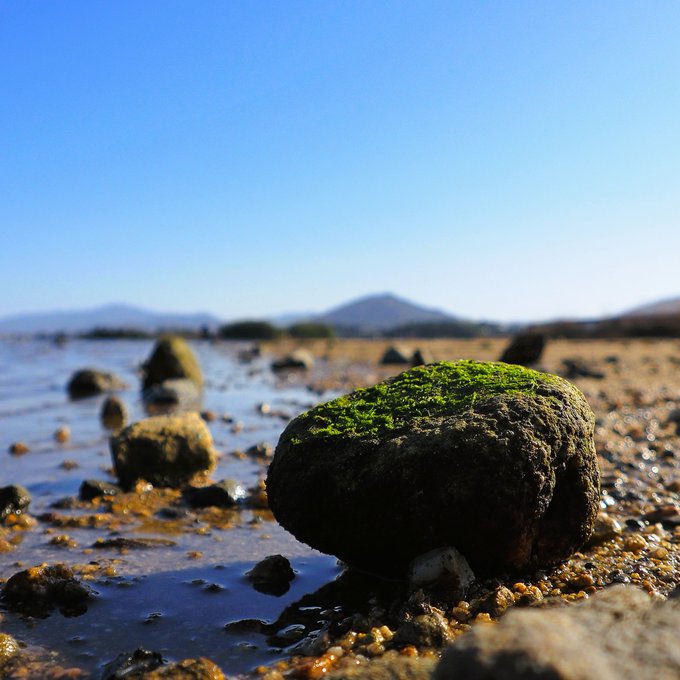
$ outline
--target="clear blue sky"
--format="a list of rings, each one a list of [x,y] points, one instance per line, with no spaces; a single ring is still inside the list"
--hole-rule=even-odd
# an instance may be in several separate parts
[[[325,309],[359,295],[388,291],[471,318],[532,319],[612,313],[640,303],[680,294],[680,2],[399,1],[175,0],[2,0],[0,8],[0,315],[124,301],[160,310],[207,310],[226,318]]]

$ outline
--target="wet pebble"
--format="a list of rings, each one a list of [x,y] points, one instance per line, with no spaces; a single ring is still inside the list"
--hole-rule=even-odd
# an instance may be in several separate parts
[[[296,576],[288,559],[279,554],[269,556],[260,561],[249,571],[246,574],[247,579],[252,583],[254,588],[260,592],[272,595],[279,596],[284,594],[290,589],[290,583]]]

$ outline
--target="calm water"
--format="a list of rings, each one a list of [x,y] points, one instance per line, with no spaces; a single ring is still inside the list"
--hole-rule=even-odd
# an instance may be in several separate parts
[[[339,570],[334,558],[319,554],[296,541],[271,520],[253,524],[250,510],[241,510],[234,529],[173,534],[171,522],[167,528],[147,527],[134,535],[171,537],[178,546],[119,554],[114,551],[83,551],[107,530],[64,529],[80,546],[69,551],[49,544],[48,524],[38,523],[11,553],[0,553],[0,577],[8,578],[19,569],[45,562],[83,563],[116,559],[117,578],[93,584],[98,596],[83,616],[68,619],[55,612],[46,619],[27,620],[8,612],[2,627],[27,645],[53,652],[63,664],[83,667],[97,676],[102,663],[141,645],[160,652],[169,660],[206,655],[228,672],[240,673],[287,655],[286,649],[268,647],[262,634],[225,631],[225,624],[247,618],[273,623],[287,606],[335,578]],[[114,372],[126,381],[128,388],[118,393],[126,404],[132,421],[146,416],[140,397],[138,367],[151,352],[151,341],[70,341],[60,346],[48,341],[0,341],[0,486],[15,483],[27,487],[33,497],[30,512],[34,517],[50,510],[54,502],[77,493],[83,478],[110,479],[106,470],[111,466],[107,432],[98,421],[103,396],[72,402],[64,389],[72,373],[79,368],[91,367]],[[257,407],[263,402],[291,417],[334,394],[316,395],[308,390],[301,375],[278,380],[268,369],[270,358],[265,357],[244,365],[237,360],[241,345],[198,342],[193,345],[206,379],[202,408],[214,411],[219,419],[208,424],[221,457],[213,479],[233,478],[252,486],[265,470],[253,460],[239,460],[228,453],[265,441],[274,446],[285,424],[284,418],[263,416]],[[275,552],[288,556],[298,574],[289,592],[280,597],[257,593],[242,576],[258,560]],[[58,445],[52,437],[56,429],[65,424],[71,429],[71,440]],[[21,439],[31,450],[23,456],[8,455],[10,444]],[[226,413],[243,426],[238,432],[220,416]],[[192,560],[186,556],[189,551],[201,551],[202,559]],[[77,464],[71,469],[63,466],[64,460]]]

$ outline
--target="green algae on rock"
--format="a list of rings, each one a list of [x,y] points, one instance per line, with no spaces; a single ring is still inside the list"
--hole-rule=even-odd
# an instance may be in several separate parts
[[[196,412],[175,416],[160,416],[144,419],[127,427],[111,439],[111,449],[115,472],[122,486],[127,489],[131,488],[137,479],[143,479],[157,486],[168,487],[177,487],[187,483],[197,474],[211,469],[215,464],[217,456],[210,433],[204,422]]]
[[[203,382],[203,378],[200,366],[192,350],[184,339],[174,336],[167,336],[158,340],[151,355],[144,365],[143,389],[145,390],[154,385],[160,384],[167,380],[176,379],[188,379],[200,387]]]
[[[312,409],[293,420],[282,434],[266,480],[270,505],[278,521],[301,541],[363,569],[403,575],[412,559],[430,550],[453,545],[467,558],[474,570],[486,573],[516,571],[559,562],[581,546],[591,533],[599,503],[599,475],[593,441],[594,415],[580,391],[562,378],[513,365],[464,361],[419,366],[367,389],[362,389]]]

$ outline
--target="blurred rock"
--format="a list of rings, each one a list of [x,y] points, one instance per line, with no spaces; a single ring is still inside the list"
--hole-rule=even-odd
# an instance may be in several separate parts
[[[200,410],[202,395],[200,387],[194,381],[184,378],[179,379],[169,379],[149,387],[143,391],[143,399],[147,409],[194,411]]]
[[[158,416],[142,420],[127,427],[111,439],[111,448],[115,472],[123,488],[130,489],[138,479],[143,479],[154,485],[164,487],[177,487],[187,483],[198,473],[207,471],[214,467],[217,457],[208,428],[196,412],[177,416]]]
[[[386,349],[381,358],[379,363],[382,365],[411,365],[413,356],[410,350],[403,346],[398,346],[391,346]]]
[[[117,495],[122,490],[118,486],[112,483],[103,481],[89,479],[82,482],[79,491],[79,498],[83,501],[89,501],[99,497]]]
[[[546,342],[546,337],[540,333],[527,332],[515,336],[504,351],[499,360],[506,363],[527,366],[535,365],[540,359],[544,350]]]
[[[169,380],[180,379],[185,379],[194,383],[198,388],[202,387],[203,378],[200,366],[192,350],[184,339],[174,336],[168,336],[158,340],[149,358],[143,366],[143,389],[147,390],[151,386],[160,384]]]
[[[567,379],[586,378],[601,379],[605,378],[605,374],[602,372],[595,369],[582,359],[572,358],[567,358],[562,361],[563,367],[564,367],[563,374]]]
[[[11,485],[0,488],[0,522],[2,522],[11,514],[18,515],[27,512],[29,506],[31,501],[31,495],[24,487],[17,485]]]
[[[120,654],[112,661],[105,665],[101,676],[101,680],[126,680],[129,678],[147,677],[147,674],[159,668],[164,662],[161,654],[157,652],[151,651],[141,647],[130,653],[124,652]]]
[[[124,402],[119,398],[115,396],[110,396],[105,399],[100,412],[100,418],[102,423],[107,429],[114,430],[118,430],[125,426],[127,419],[127,411]]]
[[[271,365],[272,370],[276,372],[287,370],[309,370],[313,368],[314,364],[314,356],[307,350],[299,349],[292,352],[286,356],[275,361]]]
[[[192,508],[210,507],[212,506],[226,508],[235,506],[244,500],[248,495],[246,488],[237,481],[230,479],[226,479],[212,485],[203,487],[187,487],[183,493],[183,497]]]
[[[260,592],[276,596],[280,596],[284,594],[289,590],[291,581],[295,578],[295,574],[288,559],[281,555],[271,555],[256,564],[246,575],[247,579],[252,583],[254,588]]]
[[[94,369],[83,369],[74,373],[69,382],[67,388],[71,399],[79,399],[94,396],[106,392],[125,388],[125,383],[112,373],[105,372]]]
[[[430,350],[421,348],[417,348],[413,353],[411,359],[411,365],[416,366],[429,364],[434,362],[434,358]]]

